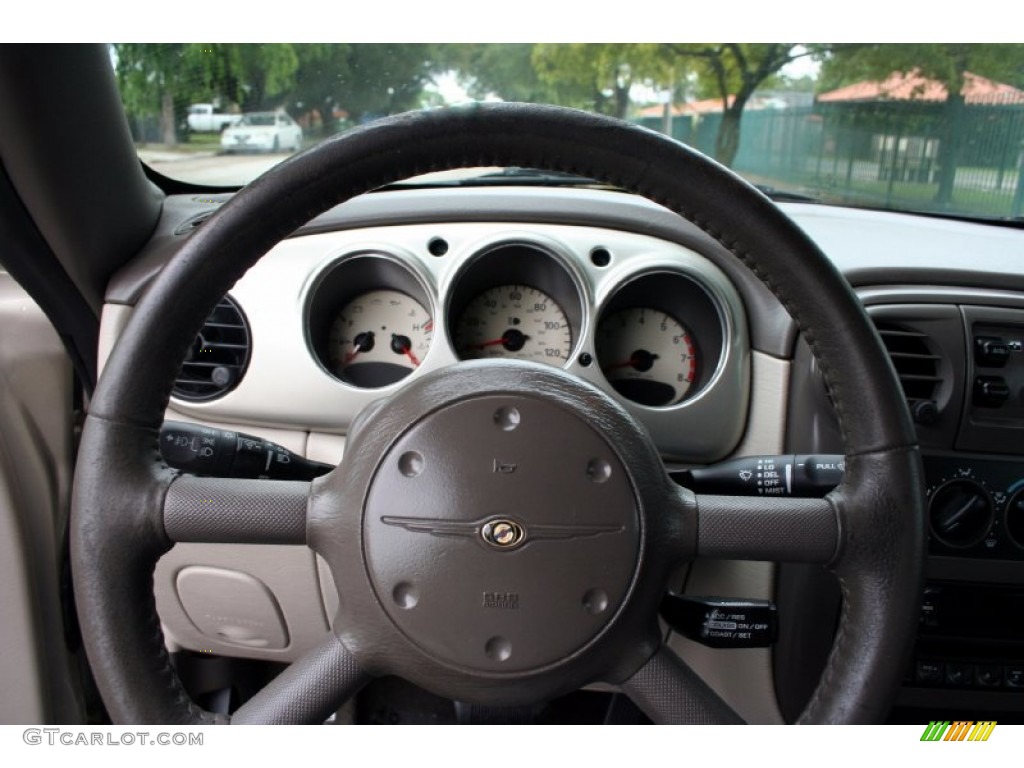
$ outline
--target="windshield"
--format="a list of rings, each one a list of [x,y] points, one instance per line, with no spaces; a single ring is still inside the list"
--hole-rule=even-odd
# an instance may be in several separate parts
[[[131,128],[141,159],[164,176],[200,185],[241,186],[294,152],[350,127],[401,112],[479,100],[551,103],[599,112],[660,131],[712,157],[777,197],[984,218],[1020,218],[1024,211],[1024,44],[651,43],[647,44],[112,44],[111,55]],[[225,130],[234,125],[270,126],[279,134],[257,144],[226,141]],[[494,169],[444,177],[470,183],[484,175],[495,184]],[[537,183],[529,174],[502,174],[502,183]]]

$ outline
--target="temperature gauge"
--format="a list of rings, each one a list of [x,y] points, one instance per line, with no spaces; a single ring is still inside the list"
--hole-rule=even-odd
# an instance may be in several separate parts
[[[667,313],[649,308],[638,307],[616,311],[606,316],[599,324],[596,335],[596,348],[599,364],[605,376],[614,389],[626,398],[643,405],[654,406],[668,406],[680,402],[690,390],[696,376],[697,356],[691,336],[679,321]]]
[[[432,319],[427,310],[417,301],[402,293],[391,290],[378,290],[359,295],[344,306],[337,314],[330,328],[329,343],[329,363],[332,371],[342,380],[360,387],[369,388],[383,387],[401,380],[419,366],[428,352],[433,331]]]

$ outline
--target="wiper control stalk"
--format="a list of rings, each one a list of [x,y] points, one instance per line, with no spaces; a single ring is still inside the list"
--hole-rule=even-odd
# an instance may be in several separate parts
[[[845,468],[845,456],[836,454],[800,455],[787,455],[742,457],[706,467],[674,471],[669,474],[675,482],[698,493],[747,496],[822,497],[841,482]]]

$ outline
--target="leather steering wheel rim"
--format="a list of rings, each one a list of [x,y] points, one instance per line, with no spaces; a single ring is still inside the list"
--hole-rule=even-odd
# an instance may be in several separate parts
[[[210,309],[257,259],[302,224],[332,206],[393,181],[428,172],[468,166],[520,166],[567,172],[601,180],[648,198],[678,213],[716,239],[761,279],[789,311],[812,350],[832,396],[844,442],[847,471],[843,482],[826,500],[834,520],[836,544],[824,561],[837,575],[844,601],[837,636],[822,679],[800,720],[809,723],[877,722],[897,690],[914,636],[924,561],[924,502],[920,458],[906,405],[880,342],[850,286],[805,234],[760,193],[724,168],[668,138],[630,124],[562,108],[509,104],[489,104],[401,115],[350,131],[284,162],[242,190],[187,240],[141,299],[102,374],[83,433],[73,495],[71,547],[75,594],[86,649],[105,703],[115,722],[194,723],[224,721],[189,702],[167,657],[152,592],[153,566],[175,541],[165,516],[168,492],[178,475],[163,464],[155,441],[179,364]],[[332,647],[310,656],[308,685],[317,691],[354,672],[344,651]],[[657,684],[641,697],[662,721],[686,717],[673,701],[659,701]]]

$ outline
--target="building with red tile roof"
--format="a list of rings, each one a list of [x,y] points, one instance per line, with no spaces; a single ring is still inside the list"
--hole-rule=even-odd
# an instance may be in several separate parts
[[[862,102],[892,100],[910,100],[940,102],[946,101],[948,93],[945,85],[938,81],[929,79],[915,71],[908,73],[895,72],[883,81],[868,81],[857,83],[817,95],[817,102]],[[967,71],[962,92],[966,103],[979,105],[1024,104],[1024,91],[1003,83],[999,83]]]

